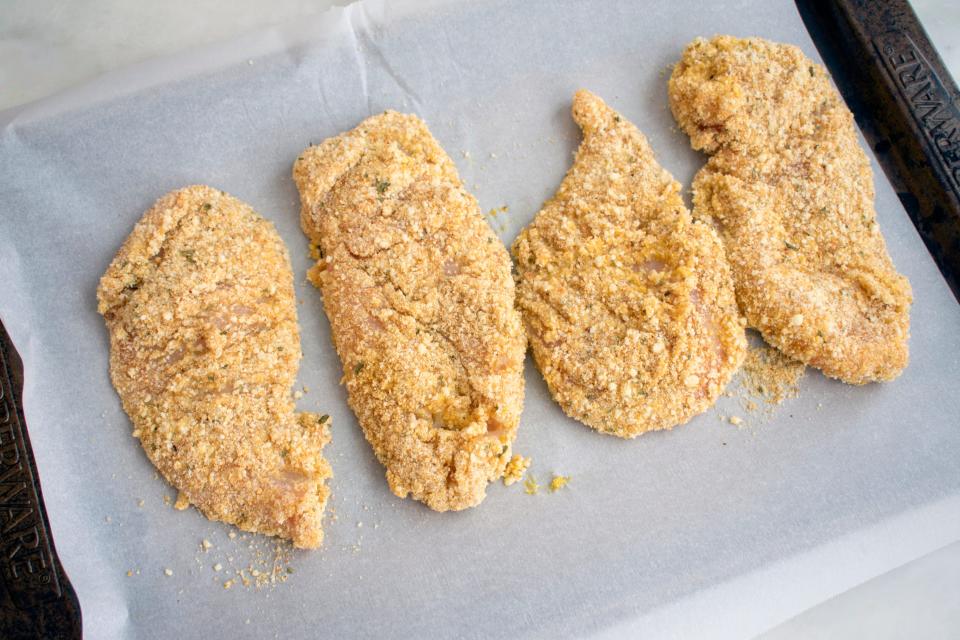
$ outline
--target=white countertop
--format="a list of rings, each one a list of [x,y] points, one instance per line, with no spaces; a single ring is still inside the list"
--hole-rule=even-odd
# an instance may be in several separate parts
[[[125,2],[121,0],[7,0],[0,5],[0,109],[19,105],[86,81],[113,68],[230,37],[250,30],[326,10],[330,6],[348,4],[348,0],[167,0],[163,2]],[[787,640],[803,638],[955,638],[960,636],[960,541],[881,576],[805,612],[764,635],[764,640]],[[960,77],[960,3],[950,0],[916,0],[913,4],[953,76]]]

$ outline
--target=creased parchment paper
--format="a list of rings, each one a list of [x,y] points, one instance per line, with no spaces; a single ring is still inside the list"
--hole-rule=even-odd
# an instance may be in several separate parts
[[[677,430],[626,441],[604,437],[564,417],[528,360],[526,404],[516,450],[533,457],[533,472],[542,483],[555,472],[573,477],[566,490],[532,496],[497,483],[480,509],[441,515],[393,496],[347,405],[318,292],[306,283],[307,244],[298,227],[298,198],[289,174],[300,150],[387,108],[416,112],[427,121],[485,210],[508,206],[490,222],[508,244],[556,188],[580,138],[568,112],[573,91],[588,87],[633,120],[649,138],[662,164],[686,185],[703,161],[675,126],[667,107],[666,80],[685,43],[699,34],[758,35],[795,44],[817,57],[792,2],[501,1],[412,3],[365,1],[314,19],[111,74],[86,87],[0,115],[0,314],[26,363],[25,409],[57,547],[81,600],[87,638],[538,637],[743,637],[757,633],[856,583],[960,538],[960,311],[882,173],[875,164],[879,220],[895,262],[915,288],[910,366],[897,382],[854,389],[808,371],[798,399],[786,401],[767,422],[739,429],[717,418],[736,408],[734,399]],[[211,568],[217,559],[235,570],[254,553],[225,526],[163,504],[173,492],[155,473],[136,441],[109,381],[107,332],[95,309],[95,283],[142,212],[170,188],[205,182],[243,199],[276,224],[293,257],[304,353],[299,383],[310,388],[298,406],[333,416],[333,494],[324,550],[294,553],[288,581],[267,589],[221,587],[228,576]]]

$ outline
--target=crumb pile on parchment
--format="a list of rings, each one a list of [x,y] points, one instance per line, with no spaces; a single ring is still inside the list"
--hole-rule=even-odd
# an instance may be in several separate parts
[[[209,581],[224,589],[244,588],[261,589],[278,585],[287,581],[294,572],[293,564],[294,548],[290,541],[280,538],[246,533],[231,530],[225,534],[221,532],[212,532],[195,546],[193,561],[186,566],[171,563],[157,568],[167,578],[186,575],[191,580]],[[126,572],[126,577],[135,578],[150,570],[143,567],[131,567]]]
[[[264,589],[286,582],[294,572],[293,563],[294,547],[286,540],[230,531],[226,540],[220,540],[218,536],[212,534],[198,545],[191,574],[201,579],[210,579],[224,589],[243,588]]]
[[[284,583],[295,572],[292,565],[293,546],[285,540],[244,534],[235,538],[237,544],[233,550],[204,549],[202,564],[214,575],[214,579],[221,584],[224,589],[239,587],[260,589]]]
[[[739,387],[771,404],[779,404],[788,398],[796,398],[799,392],[799,381],[803,377],[806,367],[802,362],[794,360],[777,349],[768,345],[763,344],[750,347],[738,376]]]
[[[740,428],[752,427],[766,422],[774,417],[777,407],[786,400],[798,397],[800,390],[800,382],[806,370],[806,365],[787,356],[777,349],[762,342],[757,335],[753,334],[743,363],[723,396],[736,400],[741,410],[733,413],[721,410],[718,414],[719,419]]]

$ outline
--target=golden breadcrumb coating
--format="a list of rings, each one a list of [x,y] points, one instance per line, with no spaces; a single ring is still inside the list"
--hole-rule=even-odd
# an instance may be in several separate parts
[[[289,538],[299,547],[318,547],[322,541],[322,514],[329,493],[324,481],[333,474],[320,452],[329,439],[328,417],[296,412],[290,394],[301,355],[291,267],[285,247],[272,224],[237,199],[207,186],[192,186],[164,195],[139,221],[100,281],[97,300],[111,335],[110,374],[147,456],[180,494],[178,507],[194,504],[210,519],[226,521],[246,530]]]
[[[465,189],[452,162],[418,117],[387,111],[362,122],[357,128],[305,150],[292,170],[302,201],[301,225],[316,249],[318,261],[308,276],[321,289],[335,344],[342,361],[350,405],[378,458],[385,465],[388,485],[400,498],[410,494],[437,511],[465,509],[483,500],[487,483],[504,475],[522,408],[524,384],[522,374],[526,344],[519,315],[514,308],[514,289],[508,253],[485,221],[476,201]]]
[[[730,273],[719,239],[709,226],[693,221],[681,198],[679,183],[657,163],[648,142],[638,129],[591,93],[581,90],[574,97],[573,116],[585,134],[572,166],[555,195],[517,239],[513,247],[519,279],[518,298],[535,359],[555,399],[567,414],[598,430],[626,438],[681,424],[712,405],[741,363],[746,349],[745,332],[735,304]]]
[[[895,378],[907,364],[911,289],[907,279],[895,270],[876,221],[870,163],[859,145],[852,117],[823,68],[806,58],[798,48],[763,40],[720,36],[708,41],[698,38],[686,48],[668,83],[673,113],[695,147],[713,155],[694,181],[694,215],[718,225],[733,272],[738,302],[750,325],[758,329],[766,340],[786,354],[853,385]]]

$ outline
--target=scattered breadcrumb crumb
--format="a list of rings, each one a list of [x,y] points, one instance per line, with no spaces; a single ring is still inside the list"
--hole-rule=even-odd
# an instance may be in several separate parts
[[[535,495],[538,493],[540,486],[536,481],[535,477],[532,474],[528,474],[524,482],[525,492],[530,495]]]
[[[570,480],[570,476],[554,475],[551,481],[549,486],[551,492],[555,492],[567,486]]]
[[[168,577],[173,575],[173,573],[172,569],[168,568],[165,568],[163,571],[166,576],[168,576]]]
[[[174,504],[174,508],[178,510],[185,510],[190,506],[190,502],[185,493],[179,492],[176,500]]]
[[[765,343],[757,332],[748,329],[749,347],[742,366],[723,396],[738,400],[741,408],[750,415],[719,414],[719,419],[743,429],[748,423],[752,426],[769,421],[773,417],[776,407],[787,399],[796,398],[799,394],[799,384],[806,368],[804,364],[787,356],[775,348]]]
[[[509,486],[522,479],[523,475],[530,466],[533,458],[521,456],[517,454],[512,457],[506,466],[503,480],[504,486]]]

